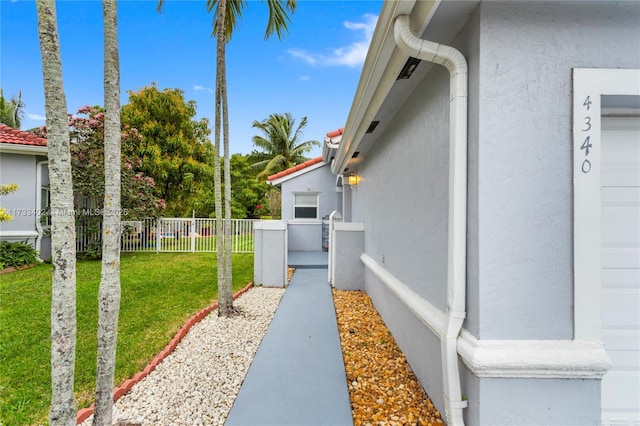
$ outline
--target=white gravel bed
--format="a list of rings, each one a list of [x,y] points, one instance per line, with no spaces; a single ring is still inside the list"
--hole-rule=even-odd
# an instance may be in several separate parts
[[[283,294],[285,289],[256,287],[251,289],[236,300],[233,304],[241,309],[241,314],[232,318],[219,318],[215,310],[192,328],[175,349],[155,370],[132,388],[130,392],[119,399],[114,406],[114,424],[149,425],[223,425],[256,352]],[[90,426],[92,415],[82,425]]]

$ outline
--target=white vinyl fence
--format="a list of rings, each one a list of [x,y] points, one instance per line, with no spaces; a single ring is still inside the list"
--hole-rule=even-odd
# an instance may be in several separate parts
[[[147,219],[122,222],[121,252],[130,252],[154,251],[159,252],[216,252],[215,219],[203,218],[161,218],[159,219]],[[253,238],[253,227],[254,219],[232,219],[232,253],[252,253],[254,249]],[[86,252],[91,245],[100,239],[99,231],[91,232],[86,232],[79,226],[76,230],[78,236],[76,247],[77,252]],[[224,226],[226,221],[222,221]]]

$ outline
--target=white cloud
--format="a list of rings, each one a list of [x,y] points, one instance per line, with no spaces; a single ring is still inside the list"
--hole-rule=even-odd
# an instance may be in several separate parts
[[[46,119],[46,117],[41,115],[29,113],[27,113],[27,117],[32,120],[45,121]]]
[[[208,87],[203,86],[199,85],[194,85],[193,88],[194,91],[205,91],[210,93],[214,93],[214,90]]]
[[[336,48],[329,54],[316,53],[301,49],[291,49],[287,52],[294,58],[299,59],[311,65],[321,64],[328,66],[340,66],[355,67],[363,65],[378,17],[371,14],[365,14],[362,22],[357,22],[347,21],[343,22],[344,27],[352,31],[361,33],[359,38],[348,45]]]
[[[309,79],[312,78],[308,75],[304,75],[300,77],[300,80],[305,81],[311,80]]]

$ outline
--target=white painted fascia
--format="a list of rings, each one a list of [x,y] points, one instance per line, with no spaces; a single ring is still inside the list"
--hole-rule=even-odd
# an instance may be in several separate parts
[[[410,14],[416,4],[416,0],[408,0],[404,1],[385,1],[377,22],[351,108],[345,125],[345,129],[332,168],[333,174],[342,174],[365,133],[396,80],[397,75],[406,61],[406,55],[397,48],[394,38],[394,20],[397,15]],[[425,1],[425,5],[430,2],[432,7],[439,2]]]
[[[339,147],[339,145],[342,135],[340,135],[334,138],[325,138],[325,141],[323,145],[322,158],[325,163],[327,163],[330,161],[333,154]]]
[[[20,154],[43,155],[47,156],[47,146],[26,145],[12,144],[4,143],[0,143],[0,153],[13,154]]]
[[[325,166],[328,163],[324,162],[319,162],[303,169],[297,171],[293,173],[271,181],[267,181],[268,184],[275,186],[287,181],[296,177]]]

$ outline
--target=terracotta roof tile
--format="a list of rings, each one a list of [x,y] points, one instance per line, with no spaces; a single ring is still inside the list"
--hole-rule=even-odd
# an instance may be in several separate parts
[[[30,133],[4,125],[5,124],[0,124],[0,143],[3,143],[19,145],[44,146],[47,146],[47,140],[43,138],[38,137]]]
[[[339,128],[339,129],[329,132],[326,135],[327,137],[332,138],[342,135],[344,131],[344,128]]]
[[[272,181],[294,173],[318,163],[322,161],[322,155],[290,168],[268,177],[268,181]]]

